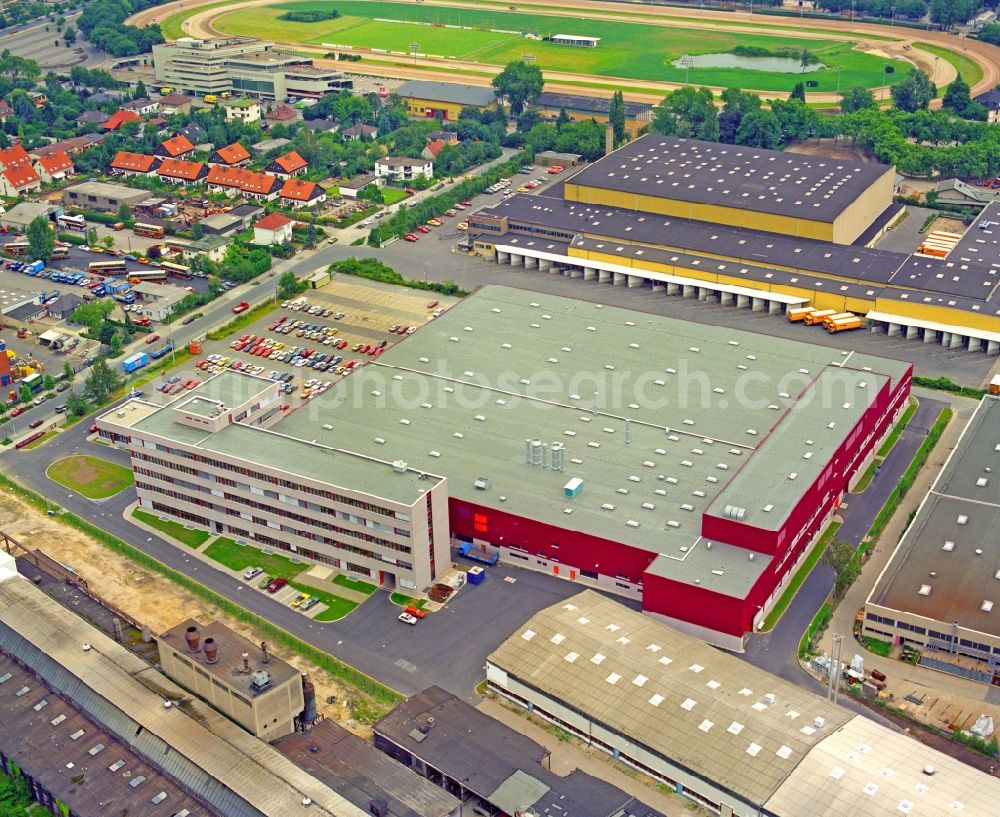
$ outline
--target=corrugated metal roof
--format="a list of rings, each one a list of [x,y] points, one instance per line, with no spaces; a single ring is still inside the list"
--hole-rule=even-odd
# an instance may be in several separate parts
[[[312,802],[307,814],[319,817],[361,817],[365,813],[304,772],[273,749],[201,703],[142,660],[57,603],[20,576],[0,582],[0,647],[45,677],[54,690],[71,699],[102,726],[223,813],[235,817],[286,816],[305,812],[304,797]],[[167,700],[178,703],[167,708]]]

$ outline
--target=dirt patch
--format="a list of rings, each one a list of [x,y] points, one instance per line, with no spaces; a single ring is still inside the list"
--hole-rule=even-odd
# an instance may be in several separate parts
[[[962,234],[966,231],[966,227],[964,223],[961,219],[957,219],[940,216],[932,223],[928,231],[942,231]]]
[[[804,142],[790,145],[785,150],[785,152],[811,156],[821,156],[836,159],[870,162],[875,161],[862,148],[845,140],[821,139],[817,141]]]
[[[8,494],[0,497],[0,528],[26,546],[39,548],[58,561],[74,568],[97,594],[150,627],[154,634],[163,632],[185,618],[191,617],[206,622],[217,618],[256,644],[267,639],[252,628],[227,616],[214,606],[179,587],[167,579],[139,567],[90,538],[39,512],[35,508]],[[360,699],[360,694],[307,662],[274,646],[271,650],[301,671],[309,674],[316,688],[319,713],[337,721],[355,733],[365,737],[370,736],[370,730],[352,720],[348,703]],[[330,696],[336,699],[333,704],[325,703]]]
[[[71,470],[73,478],[80,483],[92,483],[97,479],[98,475],[97,469],[84,457],[72,457],[67,460],[66,467]],[[104,487],[107,487],[113,483],[104,483]]]

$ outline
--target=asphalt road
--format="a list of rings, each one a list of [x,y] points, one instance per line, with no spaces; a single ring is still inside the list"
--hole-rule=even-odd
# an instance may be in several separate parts
[[[72,48],[67,48],[60,32],[56,30],[56,26],[47,20],[35,20],[19,26],[19,30],[0,37],[0,49],[7,49],[17,56],[36,60],[43,69],[43,73],[48,69],[67,73],[74,66],[95,67],[108,59],[107,55],[92,46],[80,35]],[[79,12],[65,15],[66,24],[75,26]]]
[[[772,632],[752,635],[742,656],[744,660],[794,683],[801,683],[805,676],[799,665],[797,655],[799,642],[804,631],[833,588],[834,572],[822,559],[812,571]],[[849,495],[847,506],[840,511],[843,523],[836,536],[857,546],[869,530],[873,521],[925,438],[938,414],[947,404],[933,399],[921,398],[918,409],[883,464],[878,476],[874,477],[865,492]]]
[[[396,621],[400,609],[390,602],[388,593],[378,591],[343,621],[330,623],[316,622],[223,571],[215,569],[182,548],[129,523],[123,517],[124,510],[136,499],[132,488],[102,502],[85,499],[46,478],[45,469],[53,461],[72,454],[87,453],[128,466],[128,453],[86,442],[88,421],[84,421],[55,437],[38,449],[0,454],[4,473],[48,497],[52,501],[137,547],[171,567],[192,576],[206,586],[408,696],[436,684],[470,701],[478,700],[474,687],[483,680],[485,658],[534,612],[579,592],[579,585],[541,573],[504,565],[488,568],[486,581],[480,586],[465,585],[441,612],[430,615],[414,627]]]

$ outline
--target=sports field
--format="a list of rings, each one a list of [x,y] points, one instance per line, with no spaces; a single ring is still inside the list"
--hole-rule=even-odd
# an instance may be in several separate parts
[[[812,91],[832,91],[857,85],[872,87],[902,79],[909,64],[855,50],[850,42],[763,34],[749,34],[738,30],[685,28],[675,22],[669,26],[593,19],[582,19],[477,8],[464,8],[358,0],[329,3],[311,0],[239,9],[214,20],[217,31],[320,46],[334,45],[401,53],[417,50],[420,54],[501,65],[530,53],[541,69],[634,79],[786,91],[805,78],[819,83]],[[721,68],[681,69],[670,64],[683,55],[729,52],[738,45],[812,52],[827,69],[804,74]],[[337,9],[340,17],[315,23],[284,22],[278,17],[288,10]],[[596,49],[562,46],[531,39],[555,34],[572,34],[602,38]],[[884,65],[892,65],[896,72],[883,76]]]

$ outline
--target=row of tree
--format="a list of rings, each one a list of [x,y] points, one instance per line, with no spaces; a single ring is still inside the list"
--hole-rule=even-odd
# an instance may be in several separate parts
[[[124,24],[125,19],[134,13],[157,4],[156,0],[93,0],[84,9],[77,22],[78,28],[91,43],[117,57],[132,56],[147,52],[154,45],[165,41],[158,24],[152,23],[141,28]]]

